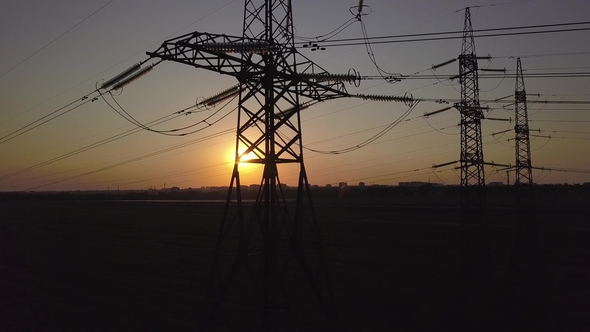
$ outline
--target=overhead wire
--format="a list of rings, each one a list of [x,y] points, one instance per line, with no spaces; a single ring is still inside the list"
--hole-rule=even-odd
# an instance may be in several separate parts
[[[52,44],[84,22],[106,7],[115,0],[110,0],[105,4],[80,21],[70,28],[53,39],[48,43],[43,46],[7,70],[1,74],[0,73],[0,78],[4,77],[7,74],[40,52]]]
[[[428,117],[422,116],[424,117],[422,117],[428,126],[434,130],[440,133],[447,135],[457,135],[461,134],[457,132],[453,133],[448,133],[443,131],[444,129],[448,129],[444,127],[439,129],[431,125],[428,120]],[[455,128],[458,126],[456,125],[452,127]]]
[[[435,146],[437,147],[433,147],[424,149],[421,150],[431,149],[433,148],[437,148],[440,146]],[[382,179],[378,181],[380,182],[381,181],[391,180],[392,179]],[[444,144],[441,146],[456,144],[454,143],[449,143],[448,144]],[[376,159],[381,159],[390,157],[392,156],[387,156],[389,157],[384,157],[378,158]],[[362,161],[360,162],[356,162],[351,164],[366,162],[367,161]],[[350,162],[349,164],[338,166],[340,167],[350,165]],[[450,151],[448,152],[444,152],[444,154],[449,153],[454,151]],[[483,143],[486,144],[486,145],[492,143],[490,142],[487,143]],[[385,175],[378,176],[376,177],[386,176],[387,174]],[[348,170],[347,171],[343,171],[343,172],[347,172],[352,170]],[[417,170],[413,170],[410,172],[414,172]],[[365,167],[361,169],[364,169],[368,167]],[[366,179],[364,178],[360,179],[362,180]],[[426,158],[424,157],[418,157],[421,158]],[[491,135],[487,135],[485,136],[489,136]],[[414,152],[416,151],[412,151],[410,152]],[[329,167],[332,168],[334,167]],[[410,171],[405,171],[408,172]],[[333,173],[332,171],[331,174]],[[350,180],[353,181],[355,180]]]
[[[97,85],[93,91],[67,104],[48,114],[43,116],[16,130],[0,138],[0,144],[5,143],[30,131],[37,128],[42,125],[62,116],[88,103],[98,100],[98,97],[102,97],[105,93],[109,93],[112,89],[108,90],[104,88],[102,92],[100,87]],[[147,59],[137,64],[136,67],[138,68],[149,59]],[[158,64],[159,62],[150,66],[150,68]],[[66,109],[72,105],[76,106]],[[78,105],[74,104],[78,103]]]
[[[75,175],[64,178],[45,184],[32,187],[26,190],[30,191],[52,185],[82,177],[112,169],[113,168],[118,167],[129,164],[149,158],[154,156],[181,148],[190,145],[198,143],[202,141],[214,138],[233,132],[233,129],[228,129],[228,130],[212,134],[202,138],[197,139],[192,141],[179,144],[173,147],[169,147],[158,151],[130,159],[117,163],[113,164],[97,169],[80,174]]]
[[[367,178],[368,177],[354,179],[352,180],[348,180],[345,182],[351,182],[355,181],[360,180],[366,181],[368,179],[391,175],[396,173],[389,174],[384,174],[371,177]],[[444,146],[455,145],[455,142],[451,142],[433,147],[417,150],[419,151],[437,148],[437,149]],[[359,169],[347,170],[338,173],[350,172],[358,170],[365,169],[373,167],[374,166],[364,167]],[[360,161],[362,162],[357,162],[336,166],[337,167],[343,167],[354,164],[362,163],[367,161]],[[404,173],[413,172],[423,170],[426,168],[422,168],[420,169],[415,169],[401,172]],[[456,151],[448,151],[439,153],[439,155],[451,153],[456,153]],[[493,140],[488,142],[484,142],[483,145],[494,144]],[[433,155],[427,155],[429,156],[424,156],[416,158],[417,159],[426,158]],[[336,167],[330,167],[319,170],[325,170],[334,168]],[[493,136],[491,134],[483,136],[484,138]],[[392,179],[382,179],[381,181],[386,181]],[[335,174],[333,171],[328,174]],[[415,150],[410,152],[416,152]],[[458,173],[456,177],[459,177]],[[318,171],[317,169],[313,171]]]
[[[413,111],[418,104],[418,102],[412,105],[399,117],[379,132],[371,137],[360,143],[343,149],[327,151],[323,150],[313,149],[303,146],[303,149],[317,153],[324,154],[341,154],[351,152],[357,150],[366,146],[377,140],[399,124]]]
[[[351,25],[355,23],[358,20],[354,17],[348,20],[344,23],[335,29],[323,35],[320,35],[315,37],[311,37],[295,36],[296,39],[300,39],[309,42],[313,42],[311,41],[317,42],[315,41],[320,42],[328,40],[334,37],[339,34]]]
[[[170,34],[156,42],[145,48],[122,60],[106,69],[92,76],[60,93],[40,103],[35,106],[28,109],[4,121],[0,122],[0,126],[1,125],[10,121],[54,99],[91,80],[101,74],[121,64],[143,52],[147,50],[155,45],[159,45],[163,41],[175,35],[191,26],[208,17],[218,12],[238,0],[232,0],[226,4],[207,14],[199,18],[191,23],[176,31]]]
[[[7,134],[0,138],[0,144],[3,144],[28,132],[39,127],[40,126],[64,115],[90,102],[96,101],[98,97],[96,96],[92,96],[97,90],[92,92],[67,104],[48,114],[22,127]],[[80,103],[77,105],[73,106],[75,103]],[[99,92],[99,96],[103,94]],[[71,105],[72,106],[72,107],[68,109]]]
[[[134,128],[83,147],[69,152],[57,157],[52,158],[48,160],[2,176],[0,176],[0,180],[4,180],[24,173],[36,169],[73,156],[104,145],[118,140],[141,131],[143,128]],[[183,116],[182,112],[195,106],[191,106],[172,113],[152,121],[147,124],[150,125],[155,125],[169,121],[176,117]],[[235,108],[222,117],[213,122],[206,127],[191,132],[191,134],[205,129],[217,123],[237,109]]]
[[[407,42],[432,41],[439,40],[459,39],[463,38],[463,30],[454,30],[456,31],[434,32],[400,35],[376,36],[374,37],[364,36],[360,38],[354,38],[336,39],[328,41],[322,45],[326,47],[337,46],[345,46],[364,45],[367,39],[373,44],[381,44]],[[500,36],[523,35],[546,33],[583,31],[590,30],[590,27],[553,30],[527,31],[510,33],[488,34],[483,34],[477,35],[477,33],[498,31],[517,30],[571,26],[584,25],[590,25],[590,20],[583,22],[574,22],[550,24],[510,27],[506,27],[482,29],[473,29],[474,37],[495,37]],[[457,34],[460,36],[433,37],[431,38],[420,38],[397,40],[387,40],[383,41],[383,39],[396,39],[414,37],[423,37],[448,35]],[[302,42],[295,42],[296,46]]]
[[[111,93],[111,96],[122,112],[126,114],[130,118],[128,118],[120,112],[105,99],[103,98],[106,103],[110,107],[118,114],[126,120],[138,127],[144,130],[167,136],[184,136],[188,135],[193,134],[203,129],[194,130],[189,132],[179,133],[175,132],[186,130],[194,127],[200,124],[205,124],[209,126],[218,122],[222,119],[226,117],[233,112],[233,110],[228,113],[224,115],[219,119],[213,121],[209,121],[220,112],[238,96],[231,97],[227,103],[226,103],[220,108],[204,119],[197,122],[191,125],[186,126],[172,129],[164,130],[157,130],[139,122],[124,109],[119,102],[118,103]],[[188,115],[195,112],[186,112],[185,115]],[[191,108],[199,107],[196,105]]]
[[[110,137],[88,145],[86,146],[47,160],[43,162],[27,167],[18,171],[13,172],[6,175],[0,176],[0,180],[7,179],[12,177],[53,163],[73,156],[118,140],[133,134],[141,131],[143,129],[137,128],[133,128],[123,132]],[[160,121],[164,122],[172,120],[170,119],[166,119],[176,114],[176,112],[152,121],[152,123],[156,123]]]
[[[590,30],[590,26],[586,28],[576,28],[568,29],[550,30],[532,31],[518,32],[506,33],[486,34],[474,35],[475,38],[502,37],[511,36],[527,35],[544,34],[552,33],[569,32],[577,32],[586,31]],[[462,36],[449,36],[445,37],[418,38],[414,39],[393,40],[377,41],[372,41],[371,44],[391,44],[400,43],[415,42],[438,41],[458,39],[462,39]],[[364,42],[349,42],[345,43],[343,42],[337,43],[330,40],[331,44],[324,44],[323,47],[342,47],[364,45]],[[301,48],[301,45],[296,47]]]
[[[133,132],[137,132],[142,130],[139,128],[135,128],[134,127]],[[176,112],[172,113],[175,114],[182,112],[180,111]],[[52,160],[54,161],[50,161],[52,162],[59,161],[57,160]],[[415,117],[417,118],[413,118],[413,119],[417,119],[420,117]],[[87,147],[89,148],[93,148],[93,146],[89,146],[91,147]],[[109,142],[104,142],[104,144],[108,143]],[[62,157],[67,157],[68,155],[64,156]],[[28,171],[26,170],[21,170],[24,171]],[[79,151],[82,152],[84,151]],[[17,175],[16,173],[15,175]],[[2,179],[1,177],[0,179]]]

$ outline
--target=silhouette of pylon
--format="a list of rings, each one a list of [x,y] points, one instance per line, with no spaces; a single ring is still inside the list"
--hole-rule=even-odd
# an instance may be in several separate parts
[[[520,193],[521,185],[528,189],[528,194],[526,199],[531,200],[533,182],[530,146],[527,103],[526,93],[521,63],[521,59],[517,57],[517,71],[515,89],[515,123],[514,127],[515,137],[515,165],[516,173],[515,184],[517,187],[517,197],[521,197]]]
[[[467,6],[465,10],[465,17],[461,53],[459,57],[459,76],[461,88],[461,102],[454,105],[460,113],[461,149],[460,154],[461,184],[461,223],[462,251],[464,256],[465,264],[469,264],[470,241],[470,223],[474,220],[478,221],[480,230],[481,260],[487,261],[489,257],[489,236],[487,220],[485,215],[486,201],[484,163],[482,141],[481,122],[484,117],[483,112],[484,107],[480,107],[478,79],[478,57],[476,56],[475,45],[471,20],[470,10]]]
[[[239,95],[235,161],[214,256],[202,329],[206,330],[223,304],[244,306],[238,311],[245,312],[248,305],[238,302],[239,295],[231,295],[233,285],[240,282],[239,288],[245,287],[245,280],[250,284],[251,298],[255,303],[254,324],[264,331],[277,331],[292,328],[297,320],[297,299],[301,294],[303,279],[325,313],[332,326],[336,326],[333,313],[330,286],[319,228],[313,208],[309,183],[303,159],[300,111],[314,102],[349,96],[342,82],[357,79],[346,75],[329,76],[327,72],[297,52],[294,42],[291,1],[281,0],[252,1],[246,0],[245,4],[243,33],[241,37],[195,32],[165,41],[157,51],[147,53],[152,57],[181,63],[235,77],[239,83],[238,89],[221,93],[215,101]],[[262,177],[256,197],[252,203],[244,200],[239,168],[243,154],[254,156],[245,162],[262,165]],[[288,200],[279,176],[281,169],[297,167],[299,176],[294,200]]]

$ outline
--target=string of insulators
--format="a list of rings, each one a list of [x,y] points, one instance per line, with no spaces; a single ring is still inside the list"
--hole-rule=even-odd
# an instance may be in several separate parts
[[[503,97],[492,100],[495,102],[506,99],[513,96],[513,94]]]
[[[430,68],[433,70],[435,70],[441,67],[445,66],[454,62],[458,59],[455,58],[450,60],[449,60],[445,62],[435,65],[434,65]]]
[[[320,82],[344,82],[351,83],[355,82],[358,78],[358,76],[353,74],[336,74],[322,73],[318,74],[310,73],[303,73],[299,75],[304,79],[313,80]]]
[[[358,14],[360,15],[362,13],[364,1],[363,0],[359,0],[358,9]]]
[[[205,99],[201,101],[196,104],[198,106],[204,106],[208,107],[210,106],[214,106],[220,103],[237,95],[242,90],[239,85],[235,85],[211,97]]]
[[[275,117],[279,118],[283,118],[284,117],[289,116],[293,113],[298,110],[301,111],[310,107],[311,106],[311,102],[306,102],[308,103],[304,103],[297,106],[294,106],[286,110],[275,113]]]
[[[276,46],[272,46],[266,42],[232,42],[230,43],[206,43],[202,44],[202,47],[207,50],[222,53],[262,53],[260,54],[268,53],[276,49]]]
[[[493,136],[505,133],[512,131],[512,129],[508,129],[503,131],[492,133],[492,137]]]
[[[499,118],[487,117],[486,119],[488,120],[499,121],[512,122],[512,119],[510,118]]]
[[[445,163],[440,164],[436,165],[438,164],[434,164],[433,163],[432,168],[438,168],[454,164],[458,162],[458,160],[454,160],[456,161],[453,161]]]
[[[448,110],[452,109],[452,107],[448,107],[435,111],[427,113],[424,113],[423,116],[427,118],[427,117],[444,112]]]
[[[152,64],[147,67],[143,68],[132,75],[120,81],[114,85],[113,84],[112,90],[116,90],[120,89],[126,85],[127,85],[148,73],[153,69],[154,65],[155,64]]]
[[[553,137],[550,135],[534,135],[531,137],[538,138],[546,138],[550,139]],[[515,138],[510,138],[506,141],[511,141],[516,140]],[[558,136],[557,138],[559,138]]]
[[[137,63],[127,69],[114,77],[106,81],[101,85],[101,89],[105,89],[115,84],[124,78],[130,75],[141,68],[141,64]]]
[[[483,71],[492,72],[506,72],[506,68],[500,69],[486,68],[482,68],[479,70]]]
[[[411,106],[416,100],[410,95],[400,96],[378,95],[373,95],[357,94],[356,96],[360,98],[365,100],[380,101],[401,102],[407,105]]]

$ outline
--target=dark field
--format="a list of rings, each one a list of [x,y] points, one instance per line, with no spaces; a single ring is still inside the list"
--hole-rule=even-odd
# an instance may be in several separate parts
[[[474,264],[473,273],[463,274],[459,246],[459,210],[453,207],[360,205],[352,206],[333,202],[316,206],[325,246],[340,329],[347,331],[590,331],[590,207],[542,207],[535,210],[534,220],[539,225],[536,250],[529,245],[518,245],[516,212],[508,208],[492,208],[488,210],[492,259],[488,270],[483,272]],[[50,202],[0,202],[2,217],[0,224],[0,331],[196,330],[200,322],[209,272],[223,204],[170,202],[144,203],[71,200]],[[310,302],[292,304],[312,310],[299,316],[302,331],[324,331],[326,324],[312,296]],[[220,315],[210,331],[232,330],[250,331],[248,316],[237,314],[231,317]]]

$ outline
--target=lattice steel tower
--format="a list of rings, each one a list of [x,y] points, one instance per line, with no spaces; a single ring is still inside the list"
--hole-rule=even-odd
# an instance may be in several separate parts
[[[459,57],[459,73],[461,88],[461,102],[454,106],[460,111],[461,117],[460,123],[461,131],[461,152],[460,156],[461,170],[461,200],[462,206],[471,207],[475,206],[480,207],[485,206],[485,181],[481,126],[481,121],[483,117],[483,112],[479,100],[478,73],[478,59],[476,55],[470,12],[469,8],[466,8],[461,53]]]
[[[515,90],[515,123],[514,127],[515,137],[515,155],[516,159],[515,166],[516,174],[515,185],[519,186],[523,185],[528,186],[533,186],[531,158],[528,119],[526,92],[521,63],[521,59],[517,57],[517,68]]]
[[[310,187],[303,161],[300,111],[314,102],[341,97],[349,97],[342,82],[358,79],[353,75],[331,75],[297,52],[294,41],[291,0],[271,0],[261,1],[245,0],[243,32],[242,37],[196,32],[165,41],[156,52],[147,52],[151,57],[177,62],[235,77],[239,84],[213,97],[212,103],[239,95],[235,160],[211,273],[210,291],[203,328],[207,328],[218,308],[227,300],[232,283],[244,283],[244,279],[237,278],[238,274],[245,272],[258,301],[256,324],[264,331],[277,331],[290,328],[288,321],[296,320],[290,299],[296,296],[288,284],[298,278],[289,278],[293,264],[304,279],[330,317],[330,292],[318,227],[309,193]],[[258,193],[253,203],[243,201],[239,169],[241,156],[252,153],[256,156],[246,162],[262,164],[263,170]],[[279,176],[279,167],[295,167],[299,174],[295,201],[286,200]]]
[[[465,8],[465,17],[461,53],[459,57],[459,75],[461,87],[461,102],[454,105],[460,112],[461,150],[460,155],[461,183],[460,193],[461,199],[461,250],[463,257],[463,274],[466,278],[470,272],[470,267],[473,262],[471,256],[471,247],[475,245],[479,246],[481,250],[479,256],[476,260],[476,266],[486,269],[490,260],[488,222],[485,214],[486,202],[484,165],[482,142],[481,122],[484,117],[483,112],[484,107],[480,106],[479,97],[478,74],[478,57],[476,56],[474,39],[469,8]],[[473,221],[478,221],[481,238],[477,239],[471,235],[470,227]]]

